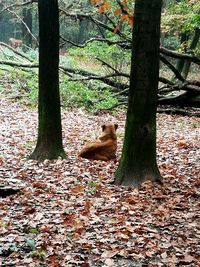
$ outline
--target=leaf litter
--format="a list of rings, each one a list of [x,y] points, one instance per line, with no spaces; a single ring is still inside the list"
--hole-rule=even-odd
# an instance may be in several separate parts
[[[0,123],[0,185],[7,186],[18,186],[21,190],[16,194],[0,199],[0,266],[29,266],[72,267],[77,266],[88,267],[92,266],[115,267],[121,266],[132,267],[146,266],[150,267],[169,266],[199,266],[200,260],[199,192],[200,182],[200,118],[163,115],[157,115],[158,132],[157,141],[157,150],[159,168],[164,178],[162,185],[150,182],[145,182],[138,188],[116,186],[112,183],[114,174],[121,154],[124,131],[125,115],[122,111],[114,117],[110,115],[94,116],[79,109],[72,111],[62,111],[63,143],[67,156],[65,160],[59,159],[52,161],[46,160],[41,163],[25,158],[33,151],[37,136],[37,112],[11,101],[2,94],[1,98]],[[76,157],[86,140],[94,139],[99,136],[101,123],[112,120],[119,124],[117,161],[102,162],[83,159]]]

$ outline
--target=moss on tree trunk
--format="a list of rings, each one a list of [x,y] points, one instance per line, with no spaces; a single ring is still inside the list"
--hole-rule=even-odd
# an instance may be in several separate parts
[[[137,186],[146,180],[159,181],[162,179],[156,161],[156,117],[157,97],[159,70],[159,52],[160,22],[162,0],[136,0],[135,4],[133,37],[130,86],[129,98],[127,116],[126,120],[125,135],[121,160],[115,175],[115,183],[117,184]]]
[[[59,64],[59,21],[58,2],[54,0],[43,1],[45,0],[38,0],[39,18],[39,37],[40,41],[39,48],[39,98],[38,113],[39,115],[38,138],[36,147],[30,158],[38,160],[53,159],[60,157],[65,158],[65,153],[62,144],[62,137],[61,116],[59,86],[59,74],[58,70]]]

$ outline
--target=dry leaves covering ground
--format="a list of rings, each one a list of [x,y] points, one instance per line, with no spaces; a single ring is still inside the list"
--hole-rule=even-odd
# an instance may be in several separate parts
[[[68,156],[66,160],[46,161],[42,163],[25,159],[33,150],[36,138],[37,118],[36,112],[28,109],[14,102],[1,95],[0,124],[0,184],[13,184],[22,188],[19,193],[0,199],[0,266],[5,267],[11,266],[20,267],[28,266],[69,267],[79,266],[124,267],[145,266],[149,267],[168,266],[200,266],[200,233],[199,214],[200,161],[200,119],[176,116],[158,115],[158,160],[160,169],[164,179],[163,185],[154,184],[147,182],[137,189],[116,186],[112,184],[113,174],[117,166],[116,162],[100,162],[77,158],[77,153],[85,141],[98,136],[101,122],[111,120],[117,121],[119,125],[118,137],[119,143],[118,160],[121,152],[125,115],[121,112],[115,118],[108,115],[98,116],[89,115],[81,110],[63,112],[63,131],[64,147]]]

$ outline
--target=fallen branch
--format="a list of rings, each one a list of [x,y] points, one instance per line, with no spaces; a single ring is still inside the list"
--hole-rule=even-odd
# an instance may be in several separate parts
[[[31,62],[33,62],[33,60],[29,58],[25,55],[24,54],[19,52],[15,49],[9,45],[3,42],[0,42],[0,46],[2,46],[6,47],[12,51],[17,55],[18,55],[23,58]]]
[[[198,107],[199,103],[199,98],[193,99],[200,94],[200,87],[198,86],[199,82],[197,81],[192,81],[193,84],[191,84],[187,81],[181,85],[177,85],[171,82],[164,78],[161,77],[158,79],[167,84],[158,91],[158,103],[164,105],[177,105],[179,104],[185,106],[193,106]],[[83,70],[64,67],[65,66],[59,66],[60,70],[64,72],[66,75],[75,74],[79,76],[84,76],[71,79],[71,80],[75,81],[98,80],[116,89],[120,96],[122,91],[129,88],[129,84],[126,84],[114,81],[112,78],[117,77],[124,77],[129,78],[129,75],[121,73],[115,73],[108,75],[100,76],[96,74]],[[0,65],[1,64],[9,65],[13,67],[32,68],[38,68],[38,64],[17,63],[12,61],[0,61]],[[169,96],[165,94],[173,91],[184,91],[179,94],[174,96]],[[127,98],[127,92],[125,96]]]
[[[163,77],[159,77],[159,82],[163,82],[162,83],[171,85],[175,85],[173,82],[168,79]]]
[[[159,88],[158,93],[161,94],[165,93],[165,94],[170,92],[177,91],[185,91],[197,93],[200,93],[200,87],[192,84],[188,84],[190,83],[188,82],[185,83],[176,85],[170,86],[172,85],[167,85],[162,88]]]
[[[15,67],[30,68],[38,68],[39,66],[38,64],[34,64],[22,63],[12,62],[14,61],[1,60],[0,63],[1,64],[10,66]]]
[[[79,75],[86,76],[83,78],[78,78],[72,79],[70,80],[76,81],[80,81],[91,80],[91,79],[95,80],[99,80],[112,87],[116,88],[118,90],[123,90],[128,88],[130,86],[128,85],[113,81],[114,80],[109,79],[108,74],[106,78],[106,76],[99,76],[93,73],[88,72],[83,70],[79,70],[70,68],[65,68],[67,67],[60,66],[60,70],[61,69],[65,72],[69,73],[73,73]],[[112,75],[110,76],[111,78],[112,76]],[[117,76],[116,74],[115,76]]]
[[[5,187],[0,187],[0,197],[7,197],[7,196],[15,194],[19,192],[21,190],[17,188]]]
[[[191,116],[200,117],[200,112],[190,111],[178,108],[160,108],[160,106],[157,110],[157,113],[164,113],[172,115],[175,114],[185,116]]]
[[[163,47],[160,47],[160,53],[164,54],[171,57],[175,58],[188,59],[192,61],[192,62],[197,64],[200,65],[200,58],[198,57],[187,54],[185,54],[179,53],[175,51],[169,50]]]
[[[109,108],[103,109],[109,111],[114,109],[118,107],[123,105],[127,106],[128,102],[129,101],[123,101],[125,102],[120,102],[114,105]],[[97,112],[97,111],[96,110],[96,112]]]

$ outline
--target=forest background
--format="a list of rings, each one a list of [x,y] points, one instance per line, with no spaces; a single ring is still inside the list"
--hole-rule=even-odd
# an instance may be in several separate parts
[[[120,123],[118,156],[120,154],[125,118],[123,108],[126,108],[129,84],[131,31],[134,24],[132,1],[126,1],[126,9],[120,6],[120,1],[96,1],[59,1],[60,15],[60,82],[61,102],[63,110],[64,146],[68,156],[68,160],[59,159],[53,162],[46,161],[41,164],[26,160],[26,156],[31,153],[35,141],[36,129],[35,107],[37,106],[38,92],[37,68],[38,64],[38,17],[36,1],[1,1],[0,16],[1,38],[0,69],[2,120],[2,152],[1,159],[3,182],[22,184],[23,190],[15,197],[9,197],[1,202],[1,221],[2,244],[0,251],[3,266],[11,265],[48,266],[106,266],[164,266],[188,265],[195,266],[198,262],[198,232],[197,219],[198,215],[199,133],[199,34],[200,16],[198,1],[165,1],[163,6],[160,56],[161,62],[158,98],[159,105],[158,112],[187,115],[187,117],[160,115],[158,119],[158,152],[159,166],[165,182],[162,186],[146,182],[138,189],[132,190],[116,187],[109,183],[115,166],[111,163],[94,163],[77,160],[74,146],[78,150],[84,142],[99,127],[102,120],[117,119]],[[15,44],[9,38],[21,41]]]

